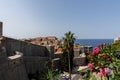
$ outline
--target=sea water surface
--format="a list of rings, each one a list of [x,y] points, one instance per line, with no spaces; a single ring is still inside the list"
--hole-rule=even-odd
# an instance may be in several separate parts
[[[106,43],[110,43],[110,44],[115,40],[113,39],[76,39],[75,43],[78,43],[84,46],[92,46],[93,48],[99,45],[99,44]]]

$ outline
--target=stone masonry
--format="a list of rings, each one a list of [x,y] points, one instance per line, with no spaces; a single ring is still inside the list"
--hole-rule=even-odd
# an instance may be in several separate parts
[[[2,22],[0,22],[0,70],[1,68],[0,73],[0,80],[29,80],[28,78],[28,74],[34,74],[37,70],[41,72],[44,72],[47,66],[46,67],[46,62],[49,60],[50,54],[47,48],[43,46],[36,45],[31,43],[29,43],[15,39],[2,36]]]

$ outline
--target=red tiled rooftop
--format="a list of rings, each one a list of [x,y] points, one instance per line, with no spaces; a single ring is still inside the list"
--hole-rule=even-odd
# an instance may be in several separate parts
[[[58,54],[62,54],[63,53],[62,48],[57,48],[59,49],[56,49],[55,53]]]

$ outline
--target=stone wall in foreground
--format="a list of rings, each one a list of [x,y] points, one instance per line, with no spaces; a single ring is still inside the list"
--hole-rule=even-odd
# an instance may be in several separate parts
[[[49,52],[47,48],[46,47],[33,44],[22,41],[15,39],[10,38],[1,36],[0,39],[0,80],[28,80],[28,74],[33,74],[37,72],[35,71],[40,71],[41,73],[45,71],[47,67],[46,64],[48,62],[49,58]],[[19,52],[23,53],[22,57],[14,59],[16,58],[14,57],[18,57],[14,55],[16,55],[16,51]],[[9,59],[10,58],[12,59]]]
[[[46,47],[33,44],[18,40],[10,38],[4,37],[3,36],[4,40],[3,38],[4,45],[6,49],[7,56],[10,56],[15,54],[15,51],[19,51],[23,53],[23,56],[35,56],[48,57],[49,56],[49,52]]]
[[[6,57],[0,57],[0,61],[1,59],[0,64],[0,80],[29,80],[27,74],[24,63],[22,57],[18,57],[13,59],[10,59]]]
[[[47,67],[46,65],[47,65],[49,58],[47,57],[38,57],[40,56],[36,57],[33,56],[29,57],[24,57],[24,61],[27,73],[30,74],[35,74],[38,70],[40,73],[44,73],[46,71]]]

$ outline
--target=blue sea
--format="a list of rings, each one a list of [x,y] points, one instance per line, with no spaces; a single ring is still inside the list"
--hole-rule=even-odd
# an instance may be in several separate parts
[[[93,48],[99,45],[99,44],[106,43],[111,43],[115,40],[111,39],[78,39],[74,42],[77,43],[78,43],[84,46],[92,46]]]

